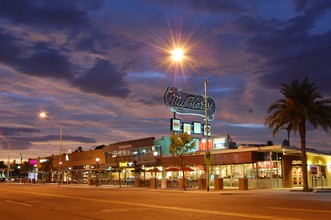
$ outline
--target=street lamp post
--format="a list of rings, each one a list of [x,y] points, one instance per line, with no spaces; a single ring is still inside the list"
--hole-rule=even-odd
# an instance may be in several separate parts
[[[61,177],[61,172],[62,158],[61,160],[62,154],[62,131],[63,133],[62,127],[58,126],[58,125],[53,119],[50,115],[44,112],[42,112],[38,115],[42,118],[49,118],[51,120],[55,127],[58,127],[60,130],[60,146],[59,163],[58,179],[58,183],[60,187],[62,176]]]
[[[21,175],[21,166],[19,165],[17,166],[18,172],[18,180],[20,183]]]
[[[9,173],[10,168],[10,158],[11,144],[3,135],[0,135],[3,139],[8,145],[8,154],[7,169],[7,173],[8,183],[10,180],[9,178],[10,172]]]
[[[206,143],[206,154],[210,155],[209,146],[208,136],[209,132],[208,121],[208,106],[207,87],[207,81],[189,59],[185,59],[184,51],[180,49],[176,49],[172,51],[172,57],[175,62],[179,62],[183,60],[184,59],[188,62],[197,75],[203,80],[204,86],[204,105],[205,117],[205,121]],[[209,172],[210,164],[206,162],[207,176],[207,184],[206,182],[207,187],[207,191],[209,191],[209,187],[210,177]]]
[[[155,161],[154,172],[155,170],[154,175],[155,173],[154,177],[155,176],[154,186],[155,190],[157,188],[157,184],[156,171],[156,167],[158,152],[157,151],[153,151],[153,153]]]
[[[96,174],[96,188],[98,186],[99,178],[99,164],[100,158],[96,158],[96,171],[97,169]]]
[[[38,179],[37,170],[37,164],[34,164],[34,176],[32,181],[34,185],[36,182],[37,177]]]

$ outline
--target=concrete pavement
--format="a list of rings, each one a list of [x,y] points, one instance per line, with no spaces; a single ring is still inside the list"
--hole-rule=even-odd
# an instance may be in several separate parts
[[[95,186],[97,185],[79,184],[68,184],[64,183],[58,187],[72,187],[98,189],[113,189],[126,190],[149,191],[169,192],[184,193],[207,193],[230,194],[250,194],[255,193],[253,194],[266,193],[271,193],[298,192],[302,192],[302,187],[287,188],[261,189],[256,189],[240,190],[236,187],[226,187],[222,190],[215,190],[211,187],[209,191],[205,190],[201,190],[196,188],[188,188],[185,190],[177,188],[157,188],[155,189],[147,187],[137,187],[125,185],[120,186],[118,185],[109,185],[107,184]],[[316,188],[315,190],[308,193],[331,193],[331,188]],[[48,183],[45,185],[51,185],[58,186],[58,183]],[[39,185],[41,184],[36,184]]]

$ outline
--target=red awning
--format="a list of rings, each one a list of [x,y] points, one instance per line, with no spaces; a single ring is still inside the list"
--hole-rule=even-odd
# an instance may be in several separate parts
[[[179,168],[173,167],[168,167],[170,168],[166,168],[165,171],[168,172],[175,172],[181,170]]]
[[[158,168],[155,168],[147,170],[147,172],[161,172]]]
[[[189,167],[184,167],[184,171],[186,171],[190,172],[195,171],[195,170]]]

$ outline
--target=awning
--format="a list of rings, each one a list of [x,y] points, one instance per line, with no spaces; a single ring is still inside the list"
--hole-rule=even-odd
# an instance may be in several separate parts
[[[184,171],[186,171],[190,172],[195,171],[195,170],[189,167],[184,167]]]
[[[168,167],[170,168],[166,168],[165,171],[168,172],[176,172],[180,170],[179,168],[173,167]]]
[[[155,168],[147,170],[147,172],[161,172],[158,168]]]
[[[174,167],[170,167],[164,170],[167,172],[173,172],[182,171],[182,169],[180,168]],[[184,171],[186,172],[190,172],[195,171],[195,170],[189,167],[184,167]]]

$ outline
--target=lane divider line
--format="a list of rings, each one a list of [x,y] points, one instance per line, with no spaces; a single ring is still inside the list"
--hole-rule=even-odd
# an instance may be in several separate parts
[[[87,201],[99,202],[108,203],[126,205],[142,207],[160,209],[179,211],[191,212],[209,214],[238,217],[249,218],[258,219],[279,220],[300,220],[296,218],[285,218],[273,216],[269,216],[263,215],[239,213],[223,211],[215,210],[198,209],[181,207],[164,206],[160,205],[156,205],[139,203],[129,202],[110,200],[99,199],[87,198],[70,196],[45,193],[44,193],[21,191],[21,193],[31,194],[38,195],[55,197],[60,198],[66,198]],[[2,191],[18,192],[17,191],[11,190],[5,190],[2,189]]]
[[[4,201],[10,203],[24,206],[31,207],[32,205],[19,202],[12,201],[10,200],[6,200]]]

